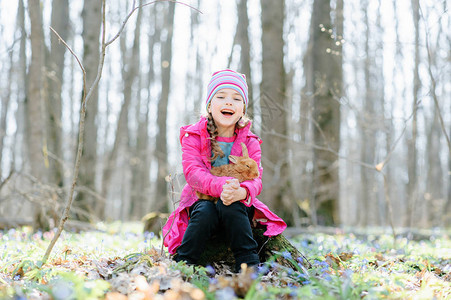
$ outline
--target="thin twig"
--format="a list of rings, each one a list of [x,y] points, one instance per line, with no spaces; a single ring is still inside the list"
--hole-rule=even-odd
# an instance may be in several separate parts
[[[85,96],[86,94],[86,73],[85,69],[83,65],[78,57],[71,48],[51,26],[50,25],[50,30],[57,36],[59,40],[70,52],[75,58],[81,69],[83,73],[83,90]]]

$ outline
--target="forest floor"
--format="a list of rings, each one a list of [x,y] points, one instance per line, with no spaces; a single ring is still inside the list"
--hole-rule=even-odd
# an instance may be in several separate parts
[[[142,223],[114,223],[108,225],[98,224],[98,230],[78,233],[64,232],[58,241],[47,264],[39,267],[41,260],[54,232],[34,232],[28,227],[0,231],[0,299],[232,299],[236,298],[253,299],[439,299],[451,299],[451,233],[443,230],[431,231],[427,238],[416,240],[400,237],[394,241],[392,236],[383,234],[349,234],[337,229],[335,234],[303,233],[289,239],[306,257],[313,267],[306,270],[301,262],[292,261],[299,267],[292,269],[278,265],[274,260],[265,263],[255,270],[248,268],[238,275],[217,266],[198,267],[194,268],[170,260],[166,251],[161,253],[161,239],[150,233],[142,234]],[[290,253],[279,253],[289,259]]]

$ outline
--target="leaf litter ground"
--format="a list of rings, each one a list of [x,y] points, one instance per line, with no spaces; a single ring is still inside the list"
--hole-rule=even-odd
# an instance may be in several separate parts
[[[47,264],[41,267],[39,263],[54,232],[33,232],[27,227],[0,231],[0,299],[227,299],[381,299],[451,299],[451,244],[449,231],[438,231],[421,240],[416,241],[401,237],[396,239],[395,248],[392,236],[367,233],[362,235],[345,234],[339,231],[335,234],[301,234],[289,240],[307,257],[312,266],[309,270],[304,269],[305,262],[292,260],[298,267],[292,269],[276,264],[276,257],[254,269],[246,268],[239,274],[234,274],[220,263],[205,267],[194,267],[172,261],[166,252],[160,252],[161,240],[152,233],[141,233],[142,225],[137,223],[115,223],[107,225],[99,224],[97,231],[74,233],[65,231],[58,241]],[[278,254],[291,261],[290,252]]]

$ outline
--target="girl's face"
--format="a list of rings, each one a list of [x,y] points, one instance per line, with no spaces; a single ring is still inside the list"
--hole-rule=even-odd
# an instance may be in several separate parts
[[[218,91],[213,97],[208,108],[208,112],[212,114],[214,121],[218,128],[218,132],[220,136],[233,136],[235,128],[235,125],[238,121],[244,114],[244,101],[242,97],[235,89],[226,88]]]

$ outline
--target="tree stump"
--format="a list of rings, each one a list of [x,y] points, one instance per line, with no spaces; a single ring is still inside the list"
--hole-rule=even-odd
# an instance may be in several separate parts
[[[310,268],[311,266],[309,262],[301,252],[297,249],[281,234],[271,237],[263,236],[265,229],[259,228],[253,228],[253,235],[258,244],[259,257],[261,262],[267,262],[270,258],[275,257],[275,261],[281,265],[297,270],[299,269],[298,263],[300,263],[306,268]],[[233,268],[235,262],[232,251],[231,251],[223,237],[218,235],[213,237],[207,244],[205,249],[198,263],[205,266],[214,262],[223,264]]]
[[[147,214],[140,220],[144,223],[144,227],[143,231],[146,232],[153,232],[157,237],[161,230],[161,229],[169,216],[169,214],[165,213],[155,212],[151,212]]]

